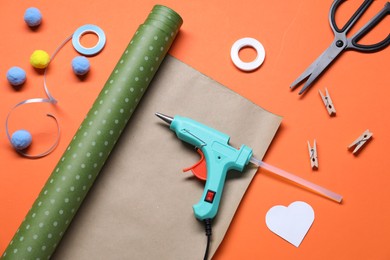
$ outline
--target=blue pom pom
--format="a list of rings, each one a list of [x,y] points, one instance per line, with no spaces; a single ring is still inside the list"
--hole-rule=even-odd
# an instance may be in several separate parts
[[[15,66],[10,68],[7,73],[7,79],[9,83],[13,86],[19,86],[23,84],[25,82],[26,78],[26,74],[24,70],[22,68],[18,67]]]
[[[26,130],[18,130],[13,133],[11,138],[11,142],[14,148],[18,150],[22,150],[27,148],[31,143],[32,141],[32,137],[30,133]]]
[[[41,12],[37,8],[33,7],[29,7],[31,8],[26,9],[24,16],[24,20],[27,24],[27,25],[31,27],[35,27],[41,24],[42,18]]]
[[[90,67],[90,63],[88,59],[86,57],[82,56],[76,56],[72,61],[72,66],[73,70],[76,75],[84,75],[89,72]]]

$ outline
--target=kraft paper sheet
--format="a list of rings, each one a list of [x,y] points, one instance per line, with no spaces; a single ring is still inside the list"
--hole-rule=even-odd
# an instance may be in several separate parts
[[[168,55],[165,59],[134,114],[132,116],[104,167],[54,254],[52,259],[203,259],[206,243],[204,224],[195,219],[191,206],[199,201],[205,184],[190,173],[182,173],[182,169],[192,165],[200,158],[193,148],[179,140],[166,124],[156,117],[153,113],[158,112],[173,116],[178,115],[189,117],[210,126],[231,136],[231,144],[237,148],[243,143],[253,148],[255,157],[262,159],[281,122],[281,117],[266,111],[178,60]],[[213,233],[209,257],[213,255],[222,241],[237,208],[257,169],[248,166],[244,172],[229,172],[217,217],[213,220]]]

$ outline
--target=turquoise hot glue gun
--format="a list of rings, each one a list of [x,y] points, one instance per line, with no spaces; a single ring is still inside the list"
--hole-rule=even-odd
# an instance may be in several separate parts
[[[207,176],[205,187],[202,197],[198,203],[193,206],[194,213],[197,219],[202,220],[215,217],[217,213],[227,173],[230,170],[235,170],[242,171],[249,162],[268,170],[279,176],[289,180],[317,193],[340,203],[342,199],[342,196],[292,174],[252,157],[252,149],[244,144],[239,150],[229,145],[229,136],[225,134],[191,119],[179,116],[171,117],[156,112],[156,115],[170,125],[170,129],[174,131],[179,139],[193,145],[201,150],[206,160]]]

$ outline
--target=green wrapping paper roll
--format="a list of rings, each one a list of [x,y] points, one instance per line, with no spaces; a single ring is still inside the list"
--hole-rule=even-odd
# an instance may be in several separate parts
[[[49,259],[61,239],[108,157],[120,135],[138,104],[176,36],[182,23],[181,17],[174,11],[164,6],[156,5],[143,24],[139,27],[83,122],[28,213],[26,217],[3,254],[2,259]]]

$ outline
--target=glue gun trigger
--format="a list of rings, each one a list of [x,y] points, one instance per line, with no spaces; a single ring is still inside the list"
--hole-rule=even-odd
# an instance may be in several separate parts
[[[200,156],[201,157],[199,161],[190,167],[183,169],[183,172],[186,172],[191,171],[195,177],[196,177],[201,180],[206,181],[207,177],[207,170],[206,161],[204,156],[201,150],[197,148],[196,150]]]

